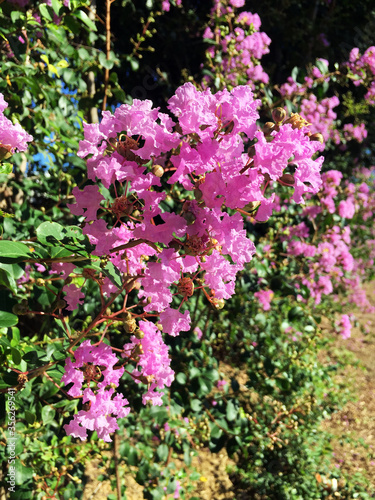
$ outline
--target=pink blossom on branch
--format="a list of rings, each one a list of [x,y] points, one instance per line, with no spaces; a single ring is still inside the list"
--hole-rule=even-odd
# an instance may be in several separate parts
[[[33,140],[33,137],[24,130],[19,123],[13,124],[9,119],[4,116],[3,111],[9,106],[4,99],[4,95],[0,93],[0,149],[4,148],[8,150],[10,155],[17,151],[26,151],[28,147],[27,143]]]
[[[236,276],[252,258],[256,248],[245,232],[243,216],[249,204],[258,207],[257,219],[267,220],[279,202],[273,181],[283,181],[285,172],[293,165],[294,201],[302,202],[302,195],[317,192],[321,184],[320,169],[323,158],[312,159],[322,146],[319,142],[311,140],[304,124],[295,126],[301,118],[294,116],[287,122],[280,124],[267,136],[257,125],[259,103],[248,86],[241,86],[211,94],[210,90],[199,92],[190,82],[178,89],[168,103],[175,120],[153,108],[151,102],[134,100],[132,105],[124,104],[111,113],[106,111],[100,124],[84,125],[85,138],[80,144],[79,155],[87,160],[89,179],[96,184],[72,190],[77,202],[68,206],[72,213],[83,218],[84,232],[95,247],[93,254],[110,262],[123,278],[124,293],[137,293],[141,311],[133,325],[137,332],[124,347],[122,356],[135,365],[132,375],[136,382],[148,384],[143,395],[143,403],[162,404],[163,387],[171,385],[174,375],[159,326],[172,337],[190,329],[190,315],[188,310],[180,311],[181,305],[187,306],[197,284],[214,307],[220,308],[234,293]],[[116,427],[116,419],[128,412],[125,400],[104,388],[118,385],[122,370],[112,369],[117,358],[108,351],[109,366],[94,359],[96,350],[86,341],[75,352],[76,361],[67,360],[63,383],[73,383],[70,395],[82,396],[89,409],[80,410],[66,430],[84,440],[87,429],[96,429],[104,440]],[[161,190],[160,175],[173,188],[180,186],[194,194],[169,209],[167,194]],[[74,310],[85,296],[75,284],[64,285],[69,310]],[[104,378],[92,381],[82,394],[83,383],[82,366],[86,371],[98,366]],[[102,293],[108,295],[119,290],[107,277],[96,278]],[[272,291],[257,292],[265,310],[269,307]],[[179,298],[180,307],[171,307],[174,297]],[[65,278],[74,270],[62,267]],[[159,324],[146,320],[159,315]],[[100,411],[100,404],[107,408],[105,416]]]

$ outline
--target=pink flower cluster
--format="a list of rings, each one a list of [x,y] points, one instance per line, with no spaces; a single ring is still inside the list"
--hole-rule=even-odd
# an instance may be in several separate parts
[[[340,142],[340,139],[337,131],[334,126],[337,115],[332,109],[340,104],[339,98],[335,96],[323,99],[319,102],[315,94],[310,94],[308,98],[302,100],[301,105],[301,114],[311,125],[310,129],[312,133],[321,133],[325,141],[331,138],[336,144]]]
[[[344,226],[345,219],[351,219],[360,213],[362,218],[368,217],[375,209],[373,196],[368,184],[364,182],[355,184],[347,182],[344,191],[341,185],[342,173],[334,169],[322,174],[323,188],[319,194],[320,206],[313,204],[306,207],[303,212],[307,219],[309,226],[304,221],[297,225],[285,228],[281,240],[288,243],[288,253],[294,257],[301,257],[308,266],[308,272],[304,272],[297,278],[297,282],[307,287],[317,306],[323,297],[331,294],[339,289],[346,290],[349,302],[356,304],[360,309],[369,312],[375,310],[370,304],[362,287],[361,276],[364,272],[364,267],[371,265],[371,255],[375,258],[375,243],[373,253],[371,254],[371,239],[366,242],[365,249],[370,258],[363,262],[361,258],[354,259],[352,248],[358,249],[357,243],[353,245],[350,226]],[[313,234],[319,230],[320,220],[326,218],[327,212],[343,219],[340,225],[328,226],[318,239]],[[352,225],[353,229],[357,227]]]
[[[170,360],[168,354],[168,347],[164,344],[161,333],[154,323],[146,321],[140,321],[139,326],[144,335],[142,339],[132,336],[129,343],[124,345],[124,352],[123,357],[130,357],[135,352],[139,353],[139,361],[137,367],[132,373],[136,381],[147,381],[148,385],[148,389],[147,393],[143,395],[143,403],[146,404],[149,400],[154,405],[162,406],[162,400],[163,392],[156,391],[156,389],[161,389],[166,386],[169,387],[174,379],[174,373],[170,366]]]
[[[17,123],[13,124],[9,119],[4,116],[3,112],[9,106],[4,99],[4,95],[0,93],[0,148],[7,150],[10,155],[17,151],[26,151],[28,147],[27,143],[33,140],[33,137],[24,130],[22,129],[21,125]]]
[[[240,213],[230,214],[227,208],[241,212],[250,202],[261,202],[257,215],[257,220],[266,220],[271,216],[274,194],[267,198],[264,194],[270,179],[277,181],[292,162],[295,167],[293,200],[300,204],[305,193],[316,193],[321,186],[320,171],[323,158],[310,159],[322,146],[318,141],[310,141],[303,128],[296,128],[290,123],[284,122],[266,138],[256,125],[258,101],[254,100],[250,87],[240,86],[229,92],[225,90],[214,95],[208,90],[199,93],[192,84],[188,83],[178,89],[169,102],[169,109],[177,116],[179,132],[173,130],[175,124],[170,117],[153,108],[150,101],[134,101],[133,105],[121,105],[114,113],[104,112],[101,124],[84,125],[85,139],[80,145],[79,156],[87,158],[88,176],[92,181],[100,180],[106,188],[116,185],[117,196],[111,206],[103,207],[103,198],[98,185],[88,185],[81,191],[75,188],[76,204],[69,206],[74,214],[83,216],[87,223],[83,231],[96,246],[94,255],[107,255],[121,273],[136,277],[141,287],[139,297],[146,300],[145,313],[157,312],[165,331],[173,335],[189,328],[189,315],[170,308],[174,288],[186,301],[193,292],[194,275],[207,288],[211,302],[228,298],[233,294],[236,273],[251,259],[255,250],[252,241],[247,239]],[[193,195],[184,202],[177,213],[165,211],[166,193],[160,190],[161,182],[158,172],[166,162],[166,156],[170,157],[168,170],[172,173],[165,181],[172,186],[178,183]],[[246,134],[245,141],[257,138],[252,157],[244,151],[244,139],[240,134]],[[115,286],[106,277],[104,287],[106,294],[115,291]],[[97,216],[99,210],[112,216],[112,224]]]
[[[215,21],[218,10],[222,16],[233,12],[232,7],[237,8],[244,6],[244,0],[230,0],[227,6],[227,2],[219,1],[215,1],[211,13],[211,17],[212,21],[206,29],[203,36],[205,39],[216,40],[218,45],[211,45],[207,51],[206,55],[210,61],[214,61],[218,50],[221,54],[220,61],[220,71],[227,84],[236,85],[240,83],[249,85],[254,91],[256,82],[268,83],[269,77],[264,71],[260,63],[260,59],[269,52],[270,38],[263,32],[258,31],[261,25],[259,16],[250,12],[242,12],[234,17],[231,23],[231,28],[230,32],[226,34],[222,33],[219,27],[215,27]],[[205,87],[212,81],[211,77],[207,76],[203,80],[203,86]]]
[[[170,1],[168,0],[162,0],[161,5],[162,10],[165,12],[169,12],[170,10]],[[181,6],[182,2],[182,0],[175,0],[176,7],[177,6]]]
[[[254,297],[256,297],[261,305],[262,305],[264,311],[267,311],[271,309],[271,301],[274,295],[274,293],[270,290],[261,290],[259,291],[254,293]]]
[[[119,384],[120,379],[124,372],[124,368],[114,369],[118,359],[112,352],[111,347],[103,343],[92,346],[88,339],[78,347],[74,353],[75,361],[73,362],[69,357],[66,361],[65,372],[61,380],[65,385],[74,384],[67,392],[70,396],[75,397],[83,396],[84,409],[80,410],[69,423],[64,426],[66,433],[74,437],[78,437],[82,440],[87,440],[87,429],[92,431],[96,430],[99,438],[105,441],[111,441],[109,434],[118,429],[117,418],[123,418],[129,414],[131,408],[125,407],[129,402],[120,394],[114,395],[115,389]],[[86,385],[85,390],[82,385]]]
[[[339,332],[343,339],[347,339],[351,337],[351,329],[352,327],[350,319],[348,315],[347,314],[343,314],[338,324]]]
[[[359,48],[353,48],[350,53],[349,60],[347,64],[349,71],[349,75],[353,80],[354,86],[364,85],[368,88],[365,98],[369,104],[375,105],[375,46],[370,46],[361,56]]]
[[[305,95],[307,89],[311,89],[316,86],[319,81],[321,83],[330,81],[330,77],[328,73],[328,61],[324,59],[317,59],[316,64],[323,68],[324,68],[323,72],[316,66],[312,66],[307,74],[304,78],[304,83],[298,83],[297,78],[292,76],[288,77],[286,82],[280,86],[279,92],[283,97],[290,98],[297,95]]]
[[[214,307],[222,308],[225,300],[233,295],[236,275],[252,258],[255,248],[251,240],[247,238],[242,215],[253,202],[257,208],[257,220],[266,220],[271,216],[275,192],[266,198],[266,193],[293,163],[294,202],[301,203],[306,193],[316,193],[321,185],[320,170],[323,158],[311,159],[323,147],[319,141],[313,141],[298,117],[280,122],[266,135],[256,124],[258,102],[247,85],[212,94],[210,90],[199,92],[190,82],[178,89],[167,105],[177,120],[152,107],[152,102],[134,100],[133,105],[123,104],[112,113],[104,112],[101,124],[84,124],[85,139],[81,141],[78,156],[87,159],[88,177],[94,183],[73,191],[77,203],[68,206],[72,213],[82,218],[85,223],[83,231],[95,247],[93,254],[111,262],[123,277],[123,292],[137,294],[144,312],[136,316],[128,311],[127,327],[132,336],[124,348],[123,356],[136,363],[132,376],[137,382],[147,382],[148,388],[142,401],[160,405],[163,387],[169,386],[173,379],[168,352],[159,328],[173,336],[190,329],[190,315],[186,306],[195,289],[200,288]],[[86,436],[84,428],[98,428],[81,410],[66,430],[73,435]],[[83,366],[77,362],[67,362],[68,375],[64,375],[64,383],[78,380],[69,393],[75,396],[81,393],[82,373],[76,371]],[[89,386],[83,393],[85,402],[90,401],[96,412],[96,397],[107,397],[107,404],[118,399],[100,386],[96,395]],[[70,311],[78,306],[84,295],[74,283],[64,287]],[[173,211],[169,207],[166,190],[169,184],[173,190],[178,186],[185,194],[182,200],[175,199]],[[107,277],[98,281],[102,293],[107,295],[120,290]],[[71,263],[53,268],[55,272],[63,272],[65,280],[75,267]],[[95,352],[84,342],[86,356],[79,358],[85,363],[99,364],[91,360]],[[101,416],[101,421],[108,422],[107,429],[113,428],[113,419]],[[159,316],[159,325],[147,320]],[[114,358],[110,358],[112,365],[105,365],[111,374]],[[180,306],[171,306],[174,298],[179,300]]]
[[[308,288],[312,297],[317,305],[321,302],[322,296],[329,295],[333,292],[334,288],[344,277],[346,272],[350,272],[353,268],[353,258],[349,249],[350,238],[349,228],[345,228],[342,231],[338,226],[334,226],[319,238],[319,242],[315,242],[311,237],[310,230],[306,224],[303,222],[296,226],[288,228],[285,230],[286,235],[282,236],[282,241],[288,241],[288,253],[295,257],[304,256],[309,267],[308,273],[302,273],[297,280]]]
[[[362,141],[367,138],[367,131],[365,127],[365,124],[363,123],[356,125],[349,123],[344,125],[343,129],[344,135],[345,140],[349,141],[350,140],[355,140],[359,143],[360,143],[364,142]]]

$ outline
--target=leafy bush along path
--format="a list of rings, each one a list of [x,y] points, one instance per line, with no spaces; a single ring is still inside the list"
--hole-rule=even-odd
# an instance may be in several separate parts
[[[339,335],[329,350],[329,358],[331,363],[336,361],[349,365],[337,375],[337,382],[345,388],[349,385],[352,400],[322,423],[322,429],[332,435],[332,458],[333,466],[342,472],[342,477],[350,477],[352,483],[362,483],[364,477],[369,483],[367,490],[375,494],[375,365],[375,315],[356,311],[355,315],[358,326],[352,328],[352,338],[345,340]],[[192,465],[200,475],[196,489],[185,497],[190,498],[228,500],[236,497],[227,469],[235,463],[228,457],[226,451],[222,450],[217,454],[212,453],[205,447],[193,460]],[[111,492],[110,482],[106,480],[101,483],[98,479],[98,471],[101,463],[92,461],[88,465],[86,471],[87,482],[82,500],[93,498],[104,500]],[[143,498],[143,487],[137,484],[131,474],[126,475],[126,500],[139,500]],[[375,305],[375,281],[365,287],[370,304]],[[324,335],[332,335],[332,324],[328,321],[322,325]],[[343,479],[337,481],[338,495],[343,484]],[[227,366],[228,370],[232,376],[233,367]],[[323,476],[321,480],[329,483],[329,479]],[[221,365],[220,371],[226,371],[225,366]],[[368,331],[363,334],[363,329]]]
[[[339,375],[345,387],[349,382],[351,392],[355,399],[347,403],[342,410],[335,413],[323,423],[323,428],[334,435],[333,446],[333,458],[335,466],[347,476],[354,477],[361,475],[368,479],[372,488],[372,493],[375,497],[375,366],[375,314],[363,313],[355,311],[355,316],[358,322],[358,326],[352,329],[352,337],[346,341],[339,336],[335,345],[337,349],[334,355],[340,358],[347,356],[349,350],[352,355],[354,363]],[[367,296],[371,304],[375,306],[375,281],[366,286]],[[368,333],[364,334],[360,327],[361,325]],[[353,366],[357,360],[359,366]]]

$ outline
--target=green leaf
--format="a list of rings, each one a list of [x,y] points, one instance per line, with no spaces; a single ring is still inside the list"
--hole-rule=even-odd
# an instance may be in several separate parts
[[[291,74],[291,78],[296,82],[297,82],[298,72],[299,74],[299,69],[296,65],[292,70]]]
[[[234,405],[232,401],[229,401],[227,405],[226,412],[226,416],[228,421],[232,421],[236,419],[238,412]]]
[[[99,55],[99,63],[104,67],[109,70],[114,66],[114,62],[110,60],[107,60],[106,55],[105,56],[104,52],[100,52]]]
[[[87,15],[84,11],[80,10],[77,11],[72,14],[77,18],[81,20],[89,29],[93,31],[97,31],[96,25],[95,24]]]
[[[20,20],[21,14],[21,12],[17,10],[13,10],[11,13],[12,24],[13,23],[15,23],[19,18]]]
[[[316,61],[316,66],[320,71],[322,74],[326,74],[328,71],[328,67],[326,63],[322,60],[321,59]]]
[[[60,10],[62,7],[62,5],[60,1],[58,0],[52,0],[52,7],[56,15],[59,15],[60,11]]]
[[[304,315],[305,314],[303,309],[302,308],[298,306],[295,306],[291,308],[288,314],[288,318],[291,322],[294,319],[298,318],[302,318]]]
[[[17,365],[21,363],[22,357],[21,353],[19,350],[12,347],[11,349],[11,353],[13,362]]]
[[[202,405],[201,401],[198,399],[193,399],[191,402],[191,409],[196,412],[197,412],[201,411]]]
[[[104,268],[103,267],[103,272],[112,282],[116,287],[120,289],[122,286],[122,279],[120,271],[115,267],[111,261],[110,260]]]
[[[189,467],[191,465],[192,459],[192,455],[190,454],[191,450],[191,447],[186,443],[183,444],[184,456],[184,460],[185,464]],[[191,480],[191,477],[190,478]]]
[[[137,59],[133,58],[130,59],[130,64],[133,71],[137,71],[139,68],[139,61]]]
[[[156,452],[157,452],[157,455],[160,461],[166,461],[168,457],[169,449],[168,445],[164,443],[160,445],[159,445]]]
[[[18,286],[16,280],[20,278],[24,273],[23,268],[17,264],[0,264],[0,284],[10,289],[13,293],[17,294]]]
[[[20,460],[16,460],[15,464],[16,472],[15,477],[16,475],[16,484],[18,485],[22,485],[32,478],[34,472],[32,468],[23,466]]]
[[[48,221],[43,223],[38,227],[36,231],[37,237],[40,243],[44,245],[55,245],[57,241],[61,241],[64,237],[64,227],[57,223]]]
[[[135,448],[134,447],[130,447],[128,454],[126,455],[127,459],[127,461],[129,464],[130,465],[136,466],[138,463],[138,454]]]
[[[5,270],[0,268],[0,285],[1,285],[11,290],[13,293],[17,293],[17,285],[15,281],[8,271]],[[0,265],[3,266],[7,264],[5,264]]]
[[[8,312],[2,311],[0,311],[0,328],[9,327],[16,325],[18,322],[18,317],[14,314]]]
[[[62,74],[64,81],[68,84],[72,83],[74,82],[76,78],[76,74],[75,73],[72,69],[68,68],[65,68]]]
[[[211,438],[213,438],[217,439],[221,437],[223,433],[222,429],[221,429],[215,424],[214,424],[211,429],[210,434]]]
[[[186,376],[183,372],[177,373],[176,380],[179,384],[184,385],[186,384],[187,377]]]
[[[192,367],[189,371],[190,380],[191,379],[193,379],[200,376],[198,375],[201,375],[201,369],[200,369],[196,367]]]
[[[36,420],[36,416],[35,413],[31,412],[27,410],[25,412],[25,418],[28,423],[32,425],[34,424]]]
[[[32,258],[32,255],[28,247],[23,243],[14,241],[2,240],[0,242],[0,263],[10,264],[20,262],[27,259]]]
[[[44,4],[40,4],[39,6],[39,10],[42,16],[43,17],[49,21],[52,22],[53,19],[51,15],[48,6]]]
[[[44,425],[48,424],[48,423],[52,422],[55,416],[55,411],[52,407],[48,406],[44,406],[42,409],[42,420]]]
[[[9,163],[1,163],[0,166],[0,174],[4,174],[8,175],[12,172],[13,168],[13,165]]]
[[[72,16],[74,15],[67,15],[66,17],[65,15],[64,22],[65,26],[70,29],[70,30],[73,34],[77,35],[80,33],[81,29],[81,27],[78,21]]]

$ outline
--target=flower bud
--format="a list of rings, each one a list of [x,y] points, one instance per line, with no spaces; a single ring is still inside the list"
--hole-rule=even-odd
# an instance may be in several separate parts
[[[228,123],[223,126],[222,130],[223,130],[225,135],[229,134],[233,131],[234,125],[234,121],[232,120],[231,119]]]
[[[56,309],[63,309],[65,308],[67,304],[65,300],[64,299],[60,299],[56,301]]]
[[[286,112],[283,108],[279,107],[276,107],[272,112],[272,117],[275,122],[279,124],[283,122],[286,117]]]
[[[143,339],[145,334],[144,333],[141,329],[137,328],[134,333],[135,337],[140,340]]]
[[[21,315],[26,314],[29,309],[27,303],[25,304],[21,302],[20,304],[15,304],[12,308],[12,312],[16,315]]]
[[[109,261],[109,256],[107,255],[105,255],[100,258],[100,267],[101,269],[105,268]]]
[[[8,146],[0,145],[0,161],[6,159],[10,158],[12,156],[11,147],[12,146]]]
[[[275,124],[272,122],[266,122],[264,126],[263,127],[263,131],[264,135],[268,135],[273,131],[271,130],[275,129]]]
[[[324,143],[324,138],[322,134],[320,133],[315,133],[309,136],[310,140],[314,141],[318,141],[322,143]]]
[[[224,308],[225,304],[225,303],[224,299],[218,299],[214,298],[213,300],[212,298],[212,303],[215,308],[215,309],[220,310]]]
[[[144,350],[142,344],[140,343],[136,345],[133,351],[133,357],[136,356],[142,355],[144,354]]]
[[[28,375],[25,373],[20,373],[17,378],[17,381],[20,387],[20,389],[24,388],[25,385],[28,381]]]
[[[254,212],[260,205],[262,203],[259,201],[255,201],[251,202],[246,205],[245,204],[244,210],[250,213]]]
[[[294,176],[290,174],[286,173],[287,174],[284,174],[278,179],[282,182],[280,183],[284,183],[288,185],[294,185],[295,181]]]
[[[200,201],[202,199],[203,195],[202,191],[198,188],[195,188],[193,192],[194,192],[195,199],[198,201]]]
[[[164,170],[162,166],[160,165],[154,165],[151,170],[153,174],[157,177],[161,178],[163,176],[164,172]]]
[[[310,123],[297,113],[291,113],[291,115],[285,122],[285,123],[289,123],[291,124],[293,129],[301,129],[306,126],[310,125]]]
[[[136,322],[134,318],[132,318],[130,319],[125,321],[124,324],[124,328],[127,334],[128,333],[132,333],[136,331],[137,326]]]
[[[179,251],[181,249],[182,243],[178,241],[174,240],[172,240],[169,244],[169,248],[173,248],[174,250]]]
[[[193,224],[195,222],[196,218],[196,217],[192,212],[188,211],[183,213],[183,217],[189,225]]]

